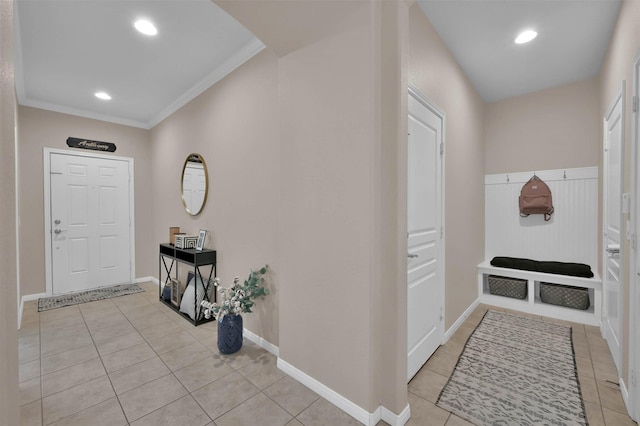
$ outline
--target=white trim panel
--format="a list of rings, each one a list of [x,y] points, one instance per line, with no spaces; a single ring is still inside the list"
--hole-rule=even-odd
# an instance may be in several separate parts
[[[485,185],[489,185],[509,183],[514,183],[524,184],[531,178],[534,173],[540,178],[545,181],[560,181],[571,180],[594,179],[598,179],[598,166],[591,167],[575,168],[549,170],[508,173],[485,175]]]

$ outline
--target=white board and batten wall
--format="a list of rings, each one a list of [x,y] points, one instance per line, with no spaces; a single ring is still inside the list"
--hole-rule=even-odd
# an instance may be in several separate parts
[[[524,311],[598,325],[600,321],[601,285],[598,270],[598,167],[586,167],[556,170],[539,170],[525,172],[485,175],[485,262],[479,266],[479,289],[481,302],[491,303]],[[495,296],[487,294],[486,275],[493,272],[488,262],[495,256],[517,257],[536,260],[584,263],[590,266],[595,275],[593,280],[562,278],[558,283],[576,285],[589,288],[592,307],[587,312],[540,303],[538,287],[530,284],[547,279],[549,274],[544,274],[539,277],[529,275],[529,296],[526,301]],[[552,193],[554,212],[549,221],[545,221],[543,215],[520,216],[518,200],[522,186],[535,174],[548,185]]]

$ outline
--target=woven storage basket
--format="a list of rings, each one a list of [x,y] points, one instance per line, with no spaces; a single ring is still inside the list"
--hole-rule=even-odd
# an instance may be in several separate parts
[[[585,310],[589,308],[590,304],[588,289],[584,288],[541,282],[540,285],[540,297],[542,302],[581,310]]]
[[[521,299],[525,299],[527,296],[527,280],[493,275],[489,275],[488,280],[489,290],[490,294],[514,298]]]

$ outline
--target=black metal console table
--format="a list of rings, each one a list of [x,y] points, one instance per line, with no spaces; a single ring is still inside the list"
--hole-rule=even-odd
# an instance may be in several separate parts
[[[213,301],[216,301],[216,293],[213,283],[212,277],[215,277],[216,267],[216,251],[205,249],[198,251],[194,249],[181,249],[169,244],[160,244],[159,249],[159,299],[165,304],[170,307],[196,326],[201,323],[210,321],[213,319],[206,319],[201,315],[197,314],[203,310],[198,306],[197,287],[198,277],[204,288],[204,300],[209,301],[209,292],[212,291],[213,295]],[[167,285],[171,286],[172,271],[176,280],[178,279],[179,266],[180,262],[189,265],[193,268],[194,280],[194,320],[187,314],[180,312],[180,307],[164,300],[162,295],[163,289]],[[211,266],[206,281],[201,272],[201,267]],[[166,277],[163,280],[163,266]]]

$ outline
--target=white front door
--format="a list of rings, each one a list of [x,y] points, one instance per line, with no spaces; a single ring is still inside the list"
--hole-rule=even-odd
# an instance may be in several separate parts
[[[444,115],[411,90],[409,95],[408,140],[408,236],[407,245],[408,259],[407,288],[408,366],[407,379],[410,380],[441,344],[444,336],[443,311],[444,280],[442,255],[443,231],[442,166]]]
[[[621,252],[622,207],[622,176],[624,141],[624,83],[623,87],[614,100],[604,121],[604,177],[603,190],[604,199],[603,208],[604,212],[603,263],[605,269],[603,286],[605,298],[604,334],[619,374],[621,373],[622,325],[624,315],[623,308],[622,276],[624,269]]]
[[[132,275],[130,237],[131,219],[129,162],[125,160],[57,153],[50,153],[49,189],[50,210],[52,294],[60,294],[110,285],[132,282]]]

